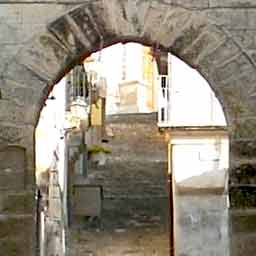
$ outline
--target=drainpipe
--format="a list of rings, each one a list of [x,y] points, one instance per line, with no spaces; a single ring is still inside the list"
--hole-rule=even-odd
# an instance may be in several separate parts
[[[174,239],[175,231],[174,233],[175,225],[175,216],[174,197],[174,188],[173,190],[174,184],[172,166],[172,145],[169,141],[168,146],[168,178],[169,198],[169,230],[169,240],[170,252],[170,256],[175,256],[175,237]]]
[[[37,188],[36,191],[36,256],[40,256],[41,243],[45,241],[41,241],[41,201],[42,197],[39,188]]]
[[[65,223],[69,223],[68,204],[68,170],[69,156],[68,152],[69,148],[68,147],[67,140],[66,136],[67,136],[66,132],[64,132],[64,167],[64,178],[63,195],[63,203]]]

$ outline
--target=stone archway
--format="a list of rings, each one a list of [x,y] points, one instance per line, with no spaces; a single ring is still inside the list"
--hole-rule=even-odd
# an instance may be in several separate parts
[[[93,52],[97,51],[101,46],[106,47],[115,43],[133,41],[148,45],[155,45],[165,51],[170,51],[198,70],[208,81],[221,103],[227,118],[230,132],[231,144],[231,165],[234,175],[241,164],[254,163],[254,157],[256,153],[255,140],[256,121],[255,116],[255,83],[256,79],[255,66],[245,52],[228,33],[216,25],[206,16],[197,11],[190,10],[158,1],[109,0],[111,1],[98,0],[100,1],[88,1],[49,23],[44,32],[31,39],[6,66],[5,70],[2,75],[3,88],[1,89],[0,112],[1,123],[0,130],[0,140],[2,144],[8,146],[14,144],[24,147],[26,151],[26,170],[27,176],[25,188],[16,193],[34,190],[34,130],[44,101],[54,85],[59,80],[77,63]],[[232,242],[231,246],[235,248],[231,255],[238,255],[245,247],[243,237],[235,235],[236,229],[233,229],[232,241],[238,238],[240,244],[236,245]],[[9,255],[20,246],[15,240],[5,241],[5,254]],[[232,214],[231,223],[237,223],[241,220]],[[27,248],[27,252],[22,255],[33,255],[33,249]],[[233,208],[239,208],[239,203],[234,203]],[[34,214],[33,205],[29,213]],[[20,214],[16,218],[23,218]]]

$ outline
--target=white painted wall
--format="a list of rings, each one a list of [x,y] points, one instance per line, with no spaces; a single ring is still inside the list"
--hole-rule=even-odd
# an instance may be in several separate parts
[[[229,141],[227,136],[210,136],[200,137],[191,135],[193,136],[187,137],[178,137],[171,140],[170,142],[172,145],[172,162],[174,177],[176,182],[184,185],[191,186],[218,186],[216,185],[223,186],[225,181],[223,180],[225,175],[225,170],[227,170],[229,165]],[[192,182],[194,178],[195,183]]]
[[[40,116],[39,122],[36,131],[36,169],[37,177],[42,172],[43,172],[50,168],[54,168],[55,163],[54,155],[54,151],[56,151],[58,156],[57,166],[55,166],[59,171],[59,183],[62,189],[64,185],[64,158],[65,144],[64,139],[60,139],[63,136],[65,120],[65,77],[56,85],[51,93],[48,98],[54,95],[55,99],[53,100],[48,99],[45,103],[46,105],[42,110]]]
[[[226,122],[222,108],[218,100],[215,96],[207,81],[194,69],[190,67],[185,63],[173,55],[171,58],[171,89],[171,126],[201,126],[218,125],[225,126]]]
[[[198,72],[176,57],[172,55],[171,58],[171,79],[172,83],[171,122],[171,126],[193,126],[216,125],[226,125],[224,114],[218,100],[215,96],[208,83]],[[121,44],[117,44],[110,47],[106,48],[101,51],[101,72],[104,77],[106,77],[108,86],[107,91],[107,105],[106,109],[109,114],[114,113],[119,110],[116,105],[118,101],[118,85],[122,80],[123,56],[124,46],[126,50],[126,70],[126,81],[131,81],[133,80],[143,82],[143,65],[142,61],[143,51],[143,46],[135,43],[129,43],[125,45]],[[98,58],[99,53],[95,53],[93,57]],[[146,94],[144,96],[146,99]]]

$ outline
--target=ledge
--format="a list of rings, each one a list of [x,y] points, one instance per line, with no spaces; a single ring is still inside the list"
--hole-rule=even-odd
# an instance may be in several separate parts
[[[176,186],[175,190],[175,194],[178,195],[182,195],[180,196],[187,195],[200,195],[204,196],[211,195],[227,195],[227,192],[226,192],[224,187],[220,187],[204,188],[199,188],[183,186]]]

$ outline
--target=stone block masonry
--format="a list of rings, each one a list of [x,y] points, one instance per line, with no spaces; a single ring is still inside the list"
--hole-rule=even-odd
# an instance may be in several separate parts
[[[25,156],[24,172],[12,167],[10,172],[6,172],[8,159],[3,159],[4,164],[0,169],[0,174],[6,182],[2,182],[0,189],[8,193],[30,191],[35,189],[34,164],[34,131],[40,111],[45,99],[55,83],[61,78],[77,63],[93,52],[98,50],[103,37],[104,47],[119,42],[135,41],[149,45],[157,46],[164,51],[171,51],[190,65],[196,68],[208,81],[220,101],[226,115],[230,135],[231,147],[230,165],[232,170],[239,169],[240,165],[249,164],[255,165],[255,121],[256,107],[255,103],[256,67],[256,46],[255,42],[256,4],[253,0],[244,1],[238,0],[160,0],[149,1],[121,0],[40,0],[36,1],[28,0],[0,0],[0,117],[0,148],[9,153],[7,146],[18,146],[23,148]],[[230,250],[230,255],[251,255],[255,250],[254,243],[249,247],[247,241],[252,241],[256,233],[256,229],[249,232],[236,232],[238,223],[242,223],[231,217]],[[32,255],[33,240],[29,246],[24,247],[24,243],[17,242],[17,252],[13,247],[14,241],[1,241],[0,248],[2,253],[6,255]],[[234,203],[230,211],[231,216],[233,211],[248,212],[244,209],[246,204]],[[16,187],[13,174],[17,172],[20,178]],[[230,190],[231,198],[237,198],[237,190]],[[14,226],[13,231],[19,234],[19,227]],[[254,211],[254,204],[250,204],[249,210]],[[34,215],[32,207],[29,214]],[[31,230],[31,238],[35,234]],[[234,197],[231,191],[236,191]],[[24,236],[20,235],[20,242]]]

